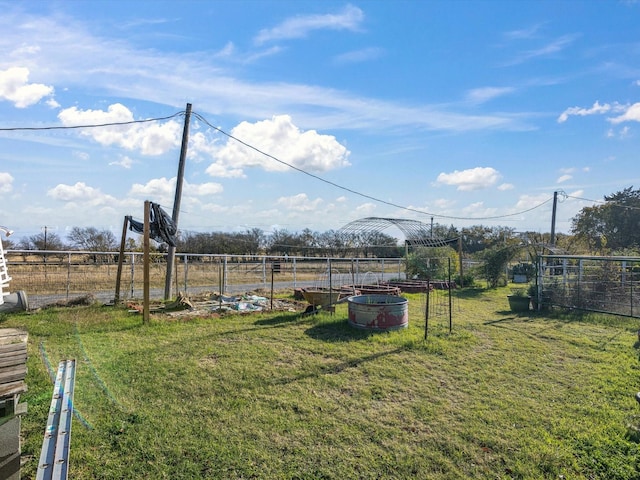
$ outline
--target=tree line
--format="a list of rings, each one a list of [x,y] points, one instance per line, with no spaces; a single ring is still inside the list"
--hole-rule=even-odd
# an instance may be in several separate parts
[[[183,253],[205,254],[303,256],[362,257],[395,258],[405,255],[405,248],[398,239],[381,232],[347,233],[337,230],[321,232],[305,229],[300,232],[292,232],[282,228],[269,233],[254,227],[243,232],[200,232],[182,231],[178,237],[177,251]],[[636,254],[640,249],[640,191],[631,187],[604,197],[602,204],[584,208],[573,218],[570,234],[558,234],[553,240],[554,245],[571,254]],[[431,233],[433,239],[447,240],[462,239],[461,244],[454,242],[448,244],[456,249],[461,247],[463,255],[474,257],[487,250],[525,242],[539,244],[551,243],[550,233],[518,232],[509,227],[477,225],[463,228],[434,224]],[[120,248],[120,242],[110,230],[91,227],[72,227],[64,239],[56,233],[45,230],[38,234],[23,238],[18,241],[2,240],[6,249],[32,250],[73,250],[113,252]],[[141,250],[141,236],[129,234],[125,247],[126,251]],[[166,245],[156,243],[155,251],[166,251]]]

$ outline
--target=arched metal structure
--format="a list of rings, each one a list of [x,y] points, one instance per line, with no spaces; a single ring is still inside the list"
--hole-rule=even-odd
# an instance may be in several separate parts
[[[453,240],[448,240],[432,238],[432,231],[431,226],[422,222],[416,220],[374,217],[367,217],[350,222],[339,230],[346,235],[352,234],[377,233],[381,233],[385,230],[392,227],[396,227],[404,234],[406,243],[411,246],[420,246],[437,247],[450,244]]]

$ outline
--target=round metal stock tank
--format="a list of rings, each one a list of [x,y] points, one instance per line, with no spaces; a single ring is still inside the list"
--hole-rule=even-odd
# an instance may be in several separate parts
[[[408,300],[402,297],[391,295],[379,295],[366,295],[352,296],[347,299],[348,303],[348,308],[349,324],[354,327],[375,330],[390,330],[408,327]]]
[[[17,292],[8,294],[3,296],[3,302],[0,306],[0,313],[7,313],[24,311],[28,311],[28,303],[27,294],[23,291],[17,291]]]

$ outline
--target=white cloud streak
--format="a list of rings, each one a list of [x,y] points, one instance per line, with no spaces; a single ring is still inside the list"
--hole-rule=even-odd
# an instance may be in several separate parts
[[[612,109],[611,105],[605,103],[601,105],[597,100],[591,108],[573,107],[568,108],[558,117],[557,122],[562,123],[566,122],[570,116],[587,116],[597,114],[603,114],[608,112]]]
[[[357,7],[348,4],[341,12],[334,14],[304,15],[297,16],[287,19],[273,28],[261,30],[254,40],[256,44],[260,45],[266,42],[281,40],[302,38],[306,37],[310,33],[317,30],[341,30],[358,31],[364,18],[364,14],[362,10]]]
[[[472,103],[477,104],[483,103],[508,94],[512,93],[516,90],[511,87],[483,87],[481,88],[473,89],[467,93],[467,100]]]
[[[94,36],[85,25],[70,18],[42,17],[9,11],[0,16],[0,49],[10,53],[0,60],[0,69],[16,66],[18,62],[49,84],[73,88],[90,84],[98,95],[133,98],[163,105],[184,106],[184,97],[196,99],[199,112],[211,112],[251,119],[270,118],[276,112],[289,112],[302,128],[364,130],[398,128],[410,128],[457,132],[488,129],[519,130],[529,129],[521,116],[505,114],[469,115],[448,110],[441,105],[410,105],[357,96],[350,92],[308,85],[282,82],[256,83],[234,76],[213,56],[176,54],[136,48],[123,40]],[[359,24],[357,7],[349,7],[335,24],[355,30]],[[282,29],[282,35],[311,30]],[[225,55],[233,55],[233,48],[224,48]]]

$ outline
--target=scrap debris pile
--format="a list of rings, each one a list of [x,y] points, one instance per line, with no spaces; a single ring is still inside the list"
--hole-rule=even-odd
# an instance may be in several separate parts
[[[235,296],[220,295],[219,293],[204,293],[193,296],[187,296],[181,292],[175,300],[169,303],[155,306],[151,308],[151,313],[163,313],[171,317],[194,316],[207,316],[213,314],[236,313],[234,312],[245,313],[267,311],[285,311],[294,312],[303,310],[301,303],[294,300],[282,299],[271,299],[252,293],[247,293]],[[141,311],[141,305],[129,302],[128,309]]]

